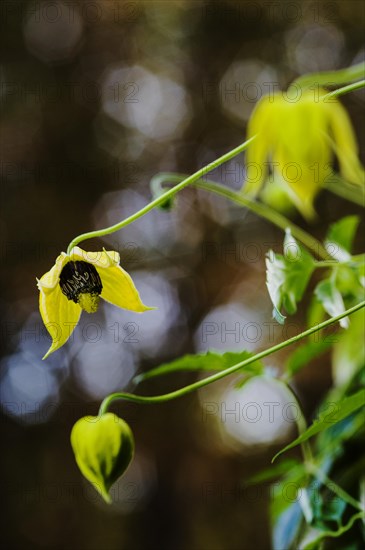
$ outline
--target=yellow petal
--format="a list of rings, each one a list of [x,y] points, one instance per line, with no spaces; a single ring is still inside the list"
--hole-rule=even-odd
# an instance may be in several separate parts
[[[323,132],[326,126],[326,113],[321,103],[314,103],[311,95],[306,94],[301,101],[294,103],[282,103],[278,119],[281,124],[278,131],[278,138],[273,148],[273,162],[277,176],[283,178],[286,182],[291,199],[303,216],[309,220],[313,219],[316,215],[313,206],[313,202],[324,181],[331,173],[330,163],[332,152]]]
[[[64,266],[69,260],[68,256],[63,252],[57,257],[57,258],[54,266],[37,281],[38,287],[40,291],[44,291],[46,293],[50,292],[58,285],[59,281],[59,277],[62,270]]]
[[[40,291],[39,304],[40,312],[44,323],[48,331],[52,338],[52,345],[43,358],[43,360],[66,343],[72,333],[78,322],[82,311],[80,306],[69,300],[63,295],[59,285],[52,291],[44,292]]]
[[[70,253],[69,259],[72,261],[76,261],[78,260],[87,262],[96,266],[97,267],[106,268],[117,265],[119,264],[120,258],[119,254],[115,251],[104,251],[106,250],[95,252],[85,251],[78,247],[74,247]]]
[[[101,298],[121,308],[137,312],[142,312],[156,308],[145,306],[142,301],[130,275],[119,266],[112,266],[114,267],[104,268],[98,267],[97,270],[101,279],[103,287],[101,294]]]
[[[247,133],[247,139],[251,138],[256,135],[257,137],[247,149],[246,158],[246,182],[243,191],[251,196],[255,196],[262,186],[267,176],[268,168],[268,157],[270,150],[270,144],[272,139],[272,135],[275,131],[275,124],[274,120],[275,112],[275,108],[268,96],[264,96],[259,102],[252,113],[249,123]]]
[[[364,185],[364,170],[358,158],[358,148],[356,138],[352,126],[351,121],[345,109],[337,99],[336,102],[329,102],[326,104],[331,132],[333,136],[333,142],[332,144],[339,161],[341,174],[348,182],[360,185]]]

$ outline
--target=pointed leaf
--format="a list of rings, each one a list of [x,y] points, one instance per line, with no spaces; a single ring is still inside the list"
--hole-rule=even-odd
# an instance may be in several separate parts
[[[250,485],[255,484],[271,481],[283,475],[287,474],[298,466],[303,469],[303,465],[297,460],[293,459],[284,459],[275,465],[271,465],[270,467],[263,470],[252,476],[246,481],[246,485]]]
[[[330,279],[326,279],[320,282],[317,286],[315,290],[315,294],[317,298],[322,304],[327,313],[331,316],[336,316],[344,312],[346,308],[345,307],[342,296],[335,283],[332,278]],[[349,324],[349,319],[347,317],[340,320],[340,325],[344,328],[348,328]]]
[[[228,352],[221,354],[210,351],[206,353],[193,355],[193,354],[186,355],[171,362],[164,364],[138,376],[133,380],[137,383],[150,378],[180,371],[201,371],[224,370],[253,356],[253,354],[247,351],[237,352]],[[261,361],[256,361],[244,367],[240,371],[253,375],[258,375],[263,373],[264,367]]]
[[[338,403],[327,403],[325,410],[332,407],[332,411],[324,410],[309,428],[302,434],[292,442],[276,454],[272,460],[273,461],[284,452],[302,443],[317,434],[327,429],[331,426],[339,422],[351,414],[365,405],[365,390],[361,390],[353,395],[344,399]]]
[[[286,362],[286,372],[291,376],[300,371],[303,367],[307,366],[309,362],[325,353],[333,344],[331,341],[321,340],[319,342],[311,341],[296,348],[294,352],[289,356]]]
[[[325,242],[329,254],[337,260],[340,261],[345,261],[349,259],[352,248],[353,241],[360,221],[360,217],[352,215],[343,218],[330,226]]]

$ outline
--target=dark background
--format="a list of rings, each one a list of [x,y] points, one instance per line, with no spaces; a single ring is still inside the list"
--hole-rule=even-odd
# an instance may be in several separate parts
[[[131,425],[136,441],[136,459],[125,477],[114,487],[114,504],[108,508],[83,479],[75,464],[68,437],[73,424],[81,415],[96,414],[102,397],[113,390],[133,388],[132,377],[139,372],[185,353],[213,349],[258,350],[290,336],[305,325],[299,314],[284,329],[272,321],[270,303],[265,286],[264,255],[270,247],[280,251],[282,233],[245,210],[191,188],[180,194],[173,212],[154,211],[106,240],[84,243],[86,249],[114,248],[120,252],[122,266],[131,273],[145,303],[160,308],[140,316],[102,304],[96,316],[84,315],[70,342],[44,362],[40,361],[50,342],[40,320],[35,279],[51,268],[57,256],[78,233],[112,224],[150,201],[149,180],[158,171],[192,172],[244,141],[247,121],[257,99],[273,85],[284,90],[295,77],[306,72],[342,68],[363,59],[364,2],[359,1],[127,2],[117,1],[31,2],[3,1],[1,22],[3,43],[1,149],[1,291],[2,498],[3,502],[1,538],[5,548],[24,548],[224,550],[270,548],[269,487],[244,488],[245,479],[269,464],[275,451],[293,432],[293,426],[279,415],[272,427],[263,401],[286,401],[273,387],[262,383],[232,395],[232,379],[168,404],[150,406],[118,404],[112,407]],[[310,417],[331,380],[328,361],[324,359],[308,367],[297,380],[296,388]],[[309,229],[321,239],[329,223],[347,213],[360,213],[360,209],[323,190],[316,204],[320,219]],[[197,379],[191,373],[144,383],[136,392],[157,395]],[[212,178],[239,189],[244,177],[243,154],[212,174]],[[359,91],[343,98],[354,123],[360,144],[365,144],[360,121],[365,95]],[[245,405],[254,401],[263,415],[256,423]],[[279,369],[284,353],[269,358],[267,365]],[[294,221],[306,228],[299,214]]]

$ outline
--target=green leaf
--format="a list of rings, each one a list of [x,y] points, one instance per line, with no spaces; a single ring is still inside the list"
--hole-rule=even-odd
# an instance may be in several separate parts
[[[331,426],[339,422],[357,410],[365,405],[365,390],[361,390],[351,396],[344,399],[338,403],[330,403],[325,404],[324,409],[319,415],[319,418],[302,434],[292,442],[277,453],[272,460],[273,461],[284,452],[297,446],[317,434],[327,429]]]
[[[341,421],[329,427],[329,429],[320,433],[316,441],[316,448],[324,454],[330,454],[333,456],[340,457],[344,451],[344,443],[352,438],[353,442],[357,437],[362,437],[364,429],[364,414],[361,409],[356,412],[348,416]]]
[[[327,313],[332,317],[338,315],[342,313],[346,310],[341,293],[338,289],[333,278],[322,280],[318,285],[315,290],[315,294],[317,298],[322,304]],[[349,325],[349,321],[348,317],[347,317],[340,320],[340,324],[343,328],[347,328]]]
[[[345,261],[350,259],[353,241],[360,221],[360,217],[352,215],[343,218],[330,226],[328,233],[325,240],[326,247],[330,255],[338,261]]]
[[[350,83],[364,78],[365,62],[361,62],[359,63],[342,69],[329,71],[324,71],[312,73],[307,73],[299,77],[294,81],[296,85],[302,89],[313,85],[327,87],[332,87],[336,85]]]
[[[266,260],[267,272],[267,286],[270,297],[274,306],[273,316],[280,324],[284,324],[285,316],[279,311],[283,307],[288,314],[294,314],[297,309],[297,303],[302,298],[314,269],[314,261],[311,255],[305,249],[301,248],[297,242],[292,236],[289,230],[287,230],[284,242],[284,256],[270,251]]]
[[[71,434],[71,443],[75,456],[76,461],[82,473],[100,494],[107,503],[111,502],[109,491],[114,482],[124,473],[132,460],[134,449],[133,435],[129,427],[122,419],[111,413],[107,413],[99,417],[87,416],[77,421],[73,427]]]
[[[336,285],[343,297],[353,297],[357,300],[362,300],[364,295],[364,284],[362,271],[364,267],[364,261],[357,263],[354,262],[352,265],[339,265],[336,269]]]
[[[290,355],[286,362],[285,368],[286,372],[289,376],[292,376],[306,366],[309,362],[325,353],[332,345],[332,342],[324,340],[321,340],[317,342],[311,341],[296,348],[294,352]]]
[[[253,354],[245,350],[241,352],[227,352],[223,354],[209,351],[203,354],[192,354],[186,355],[168,363],[164,364],[138,376],[133,380],[137,383],[147,379],[180,371],[219,371],[224,370],[253,356]],[[242,368],[242,372],[252,375],[261,375],[264,371],[264,366],[261,361],[256,361]]]
[[[285,459],[273,466],[273,464],[269,467],[250,477],[246,482],[247,485],[257,484],[273,480],[291,471],[298,466],[303,469],[303,465],[298,461],[294,459]]]

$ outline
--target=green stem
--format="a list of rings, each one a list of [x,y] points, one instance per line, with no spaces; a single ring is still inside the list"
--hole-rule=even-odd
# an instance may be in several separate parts
[[[345,180],[338,174],[334,174],[330,177],[325,179],[323,186],[330,191],[335,194],[339,196],[360,206],[364,207],[365,202],[364,189],[362,186],[350,184]]]
[[[335,260],[335,259],[327,261],[316,261],[314,265],[315,269],[320,268],[333,268],[342,265],[355,266],[360,263],[363,263],[365,259],[365,255],[364,254],[361,254],[353,256],[346,260],[340,261]]]
[[[314,476],[317,479],[331,491],[358,510],[363,510],[362,505],[331,479],[315,464],[309,441],[308,440],[301,443],[301,447],[304,460],[304,464],[308,475]],[[298,406],[299,410],[302,411],[299,401],[295,393],[287,382],[282,379],[275,380],[280,383],[283,388],[287,391],[290,396],[290,398],[294,400]],[[299,435],[301,435],[307,430],[307,424],[304,415],[301,413],[297,419],[297,424]]]
[[[80,243],[80,242],[90,238],[101,237],[113,233],[119,230],[143,216],[156,207],[160,205],[190,184],[191,184],[202,177],[207,173],[241,153],[252,143],[256,136],[253,136],[242,144],[210,163],[191,175],[174,187],[170,189],[160,196],[132,215],[118,223],[106,228],[82,234],[72,240],[68,247],[67,252],[69,254],[72,248]]]
[[[337,263],[337,262],[334,258],[333,261],[319,261],[315,262],[315,268],[331,268],[335,266],[333,265]],[[343,263],[348,263],[346,262],[340,262]]]
[[[169,393],[157,396],[143,396],[120,392],[111,394],[105,398],[101,404],[99,411],[99,415],[105,414],[113,401],[119,399],[144,404],[163,403],[183,396],[207,385],[224,378],[229,375],[234,373],[246,366],[286,347],[296,342],[337,322],[343,318],[357,311],[365,306],[365,301],[362,302],[340,314],[325,321],[285,341],[275,345],[229,368],[189,385]]]
[[[328,93],[320,98],[323,100],[327,100],[333,97],[337,97],[353,91],[361,88],[365,87],[365,80],[361,80],[361,81],[350,84],[346,86],[340,88]]]
[[[365,261],[365,254],[363,253],[360,254],[352,255],[351,260],[356,263],[361,263]]]
[[[334,71],[321,72],[317,73],[306,74],[298,78],[294,82],[295,84],[304,88],[315,84],[323,86],[330,86],[349,83],[364,78],[365,68],[365,62],[361,62],[357,64],[347,68]]]
[[[291,231],[292,235],[304,244],[309,249],[323,259],[330,259],[331,257],[327,251],[319,241],[303,230],[294,224],[281,214],[261,203],[249,199],[241,194],[226,188],[213,182],[199,183],[196,186],[226,197],[237,203],[245,206],[260,216],[266,219],[285,231],[288,227]]]
[[[362,511],[363,507],[361,503],[355,499],[350,495],[336,483],[331,479],[319,468],[312,462],[312,463],[307,464],[308,471],[322,483],[331,491],[343,500],[354,507],[356,509]]]
[[[326,260],[330,260],[331,256],[319,241],[303,230],[294,224],[281,214],[261,203],[249,198],[242,193],[234,191],[218,183],[208,180],[200,179],[194,182],[194,186],[224,197],[242,206],[246,207],[259,216],[269,221],[284,231],[288,228],[290,228],[292,235],[318,256]],[[177,182],[182,180],[186,177],[184,174],[168,173],[161,173],[154,177],[151,182],[151,186],[156,192],[164,181]]]
[[[304,548],[304,550],[316,550],[319,548],[324,548],[321,544],[322,540],[328,538],[337,538],[349,531],[357,520],[362,519],[364,522],[365,516],[365,512],[358,512],[352,516],[349,520],[347,524],[340,526],[337,530],[333,531],[330,530],[326,531],[320,531],[318,536],[310,541]],[[337,545],[338,549],[340,547]]]
[[[293,400],[298,407],[300,411],[300,415],[296,418],[296,422],[298,430],[299,435],[301,435],[306,431],[307,427],[307,423],[304,415],[298,398],[294,391],[290,386],[289,383],[282,378],[274,379],[289,396],[289,398]],[[305,465],[313,463],[313,457],[312,452],[309,441],[305,441],[301,443],[301,448],[303,456],[304,461]]]

